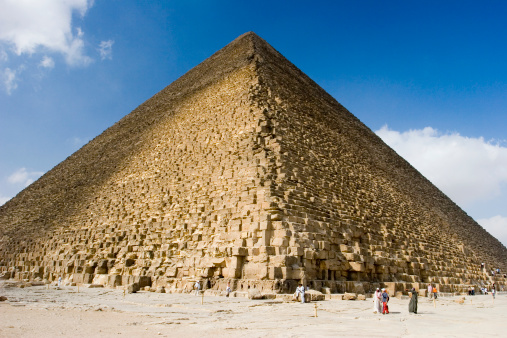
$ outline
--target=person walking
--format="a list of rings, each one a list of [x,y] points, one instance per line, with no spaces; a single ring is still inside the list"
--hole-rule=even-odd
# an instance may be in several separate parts
[[[437,298],[437,291],[436,287],[437,286],[433,287],[433,296],[436,301]]]
[[[431,284],[429,284],[428,287],[427,291],[428,295],[428,299],[429,297],[431,300],[432,296],[432,293],[433,289]]]
[[[226,297],[229,297],[231,291],[230,282],[227,283],[226,292]]]
[[[382,290],[382,306],[383,304],[382,310],[382,314],[389,314],[388,306],[389,296],[384,287]]]
[[[196,281],[195,285],[194,283],[195,295],[197,296],[199,295],[200,287],[200,282],[198,281]]]
[[[411,296],[409,304],[409,313],[412,313],[417,314],[418,295],[414,287],[411,291]]]

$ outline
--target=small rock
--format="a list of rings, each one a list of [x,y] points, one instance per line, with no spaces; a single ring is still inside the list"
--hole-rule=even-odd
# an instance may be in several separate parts
[[[0,301],[6,301],[7,299],[8,298],[4,296],[0,296]]]
[[[364,294],[361,294],[357,295],[357,300],[366,300],[366,296]]]

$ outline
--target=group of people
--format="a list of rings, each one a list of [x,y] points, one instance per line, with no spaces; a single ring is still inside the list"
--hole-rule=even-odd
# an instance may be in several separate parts
[[[389,312],[388,304],[389,300],[389,296],[385,288],[379,289],[381,288],[377,288],[374,295],[374,313],[377,313],[388,314]]]
[[[196,296],[200,294],[201,287],[200,282],[201,281],[197,280],[194,285],[195,294]],[[226,292],[226,297],[230,297],[229,296],[231,292],[232,291],[230,286],[230,282],[227,283]]]
[[[375,292],[373,297],[374,307],[374,313],[389,314],[389,309],[388,305],[389,299],[389,295],[385,288],[377,288]],[[409,313],[417,314],[418,296],[417,292],[416,292],[415,288],[412,288],[411,293],[409,305]]]
[[[432,299],[431,298],[437,299],[438,294],[438,290],[437,290],[436,286],[432,286],[430,283],[427,290],[428,298]]]

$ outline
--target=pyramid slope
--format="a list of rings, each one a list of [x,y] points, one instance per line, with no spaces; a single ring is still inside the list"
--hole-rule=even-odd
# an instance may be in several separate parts
[[[359,270],[347,275],[354,280],[358,271],[362,275],[375,275],[380,280],[394,279],[410,281],[411,276],[402,276],[386,272],[385,265],[402,267],[403,274],[409,273],[430,281],[431,271],[439,271],[448,277],[455,276],[459,273],[475,272],[479,275],[480,262],[487,262],[489,267],[504,267],[507,256],[507,249],[479,225],[417,171],[380,140],[377,136],[311,80],[271,48],[266,48],[262,53],[267,61],[259,70],[260,81],[268,88],[261,100],[269,112],[271,125],[279,141],[281,151],[284,155],[281,167],[285,168],[284,178],[275,189],[283,202],[285,215],[294,218],[293,232],[296,236],[295,242],[305,242],[297,239],[298,234],[314,234],[330,231],[321,225],[309,224],[308,220],[317,218],[324,211],[326,227],[333,229],[343,229],[345,224],[353,224],[352,228],[362,234],[354,239],[343,239],[350,236],[338,236],[335,245],[349,245],[348,252],[365,250],[364,255],[374,259],[364,265],[365,258],[355,259]],[[375,259],[375,251],[385,251],[386,238],[391,238],[400,244],[390,247],[390,257],[400,256],[396,259]],[[301,211],[299,201],[307,201],[314,200]],[[457,272],[454,267],[466,263],[466,267]],[[406,262],[420,268],[405,269]],[[394,225],[398,231],[387,229]],[[359,246],[362,250],[353,250]]]
[[[76,282],[123,285],[136,281],[144,285],[162,285],[183,288],[190,279],[205,278],[213,288],[220,289],[228,278],[238,281],[235,287],[244,288],[254,285],[266,290],[289,291],[302,279],[316,287],[326,285],[338,292],[351,289],[351,280],[369,283],[389,282],[458,284],[488,282],[490,278],[477,267],[482,262],[505,269],[506,249],[329,95],[263,40],[252,32],[238,38],[147,101],[0,208],[0,268],[19,278],[46,278],[51,280],[63,276]]]

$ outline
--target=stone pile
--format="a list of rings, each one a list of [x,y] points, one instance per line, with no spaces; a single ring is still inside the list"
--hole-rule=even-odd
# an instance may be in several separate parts
[[[202,280],[206,289],[225,290],[228,281],[234,290],[243,291],[255,288],[262,292],[293,292],[299,282],[334,293],[338,292],[369,293],[378,285],[388,287],[392,293],[414,287],[423,289],[430,282],[449,292],[462,290],[469,284],[506,283],[501,276],[490,276],[480,268],[480,263],[507,271],[507,249],[384,143],[377,136],[322,89],[263,40],[251,32],[243,35],[164,89],[53,169],[0,208],[0,274],[19,279],[45,278],[52,281],[62,277],[72,282],[124,287],[135,283],[140,288],[148,286],[170,290],[190,290],[195,280]]]

